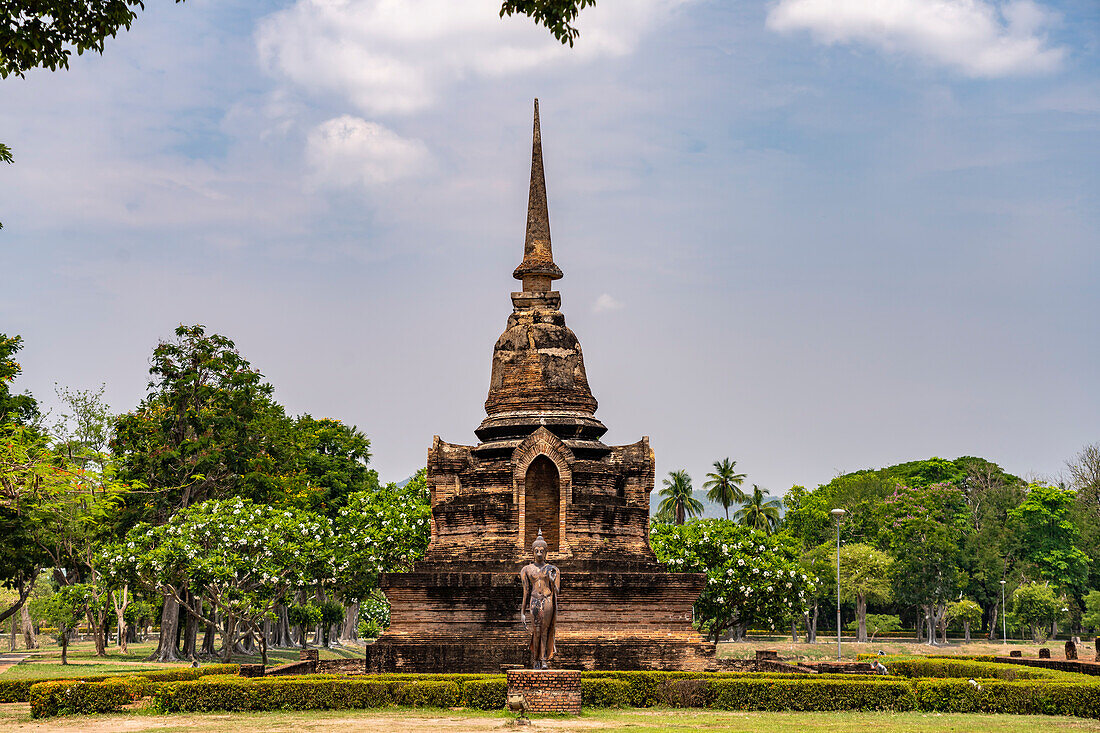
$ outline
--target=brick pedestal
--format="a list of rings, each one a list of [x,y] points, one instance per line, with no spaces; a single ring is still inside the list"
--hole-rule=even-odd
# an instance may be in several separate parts
[[[1051,650],[1048,648],[1040,648],[1038,654],[1040,659],[1051,659]]]
[[[508,694],[518,693],[523,695],[527,705],[527,713],[556,713],[581,714],[581,678],[579,670],[508,670],[507,674]]]
[[[1077,646],[1073,640],[1070,640],[1065,643],[1065,656],[1066,660],[1078,660],[1078,655]]]

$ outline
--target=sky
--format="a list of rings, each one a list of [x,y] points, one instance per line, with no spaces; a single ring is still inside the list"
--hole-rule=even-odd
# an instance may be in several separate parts
[[[0,138],[14,150],[15,164],[0,169],[0,332],[23,336],[21,388],[55,406],[54,384],[86,390],[104,384],[112,408],[129,411],[145,396],[151,349],[182,322],[227,335],[272,384],[289,413],[338,418],[366,432],[382,480],[401,480],[423,465],[433,436],[469,444],[484,412],[493,343],[504,328],[523,246],[533,97],[539,97],[553,243],[565,316],[583,345],[587,373],[612,445],[650,436],[660,477],[685,468],[700,488],[713,461],[729,456],[753,482],[779,496],[792,485],[817,486],[844,472],[930,457],[983,456],[1025,477],[1056,477],[1082,446],[1100,441],[1100,9],[1095,0],[743,0],[601,0],[580,14],[576,46],[564,47],[525,17],[500,18],[494,0],[155,1],[101,55],[74,56],[71,69],[0,80]]]

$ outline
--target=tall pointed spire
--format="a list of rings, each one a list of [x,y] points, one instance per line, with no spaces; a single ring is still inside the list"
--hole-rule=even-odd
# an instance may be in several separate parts
[[[563,273],[553,261],[539,118],[538,99],[534,100],[534,115],[532,157],[528,212],[523,260],[513,273],[514,277],[522,281],[524,292],[545,292],[549,290],[551,281],[562,278]]]

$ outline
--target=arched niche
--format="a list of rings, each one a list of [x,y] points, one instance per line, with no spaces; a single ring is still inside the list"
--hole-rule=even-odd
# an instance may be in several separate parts
[[[572,556],[566,518],[572,495],[572,479],[571,464],[574,459],[571,450],[545,427],[540,427],[515,449],[512,457],[514,500],[518,511],[516,545],[522,556],[526,556],[541,527],[549,553],[562,557]],[[556,503],[556,513],[549,507]]]
[[[524,478],[525,496],[524,512],[525,516],[524,546],[530,548],[541,530],[543,538],[547,543],[548,552],[560,552],[560,507],[561,490],[559,473],[554,463],[544,455],[539,455],[529,464]]]

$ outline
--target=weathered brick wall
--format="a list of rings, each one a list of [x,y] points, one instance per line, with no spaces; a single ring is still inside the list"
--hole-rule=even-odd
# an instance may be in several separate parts
[[[527,704],[527,713],[555,713],[580,714],[582,701],[581,696],[580,672],[575,670],[509,670],[507,674],[508,694],[522,693]]]
[[[997,662],[1044,668],[1090,675],[1100,675],[1100,663],[1096,662],[1082,661],[1059,660],[1047,658],[1040,659],[1016,657],[996,657]]]

